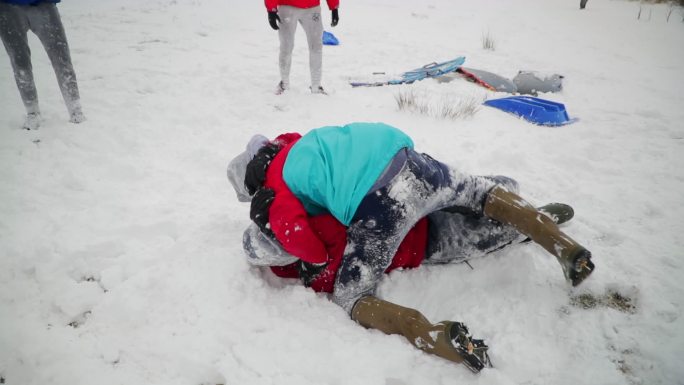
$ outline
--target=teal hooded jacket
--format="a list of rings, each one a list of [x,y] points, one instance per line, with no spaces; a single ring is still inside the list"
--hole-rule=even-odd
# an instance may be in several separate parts
[[[398,129],[383,123],[352,123],[344,126],[330,126],[314,129],[302,137],[290,150],[283,169],[283,179],[294,195],[301,201],[309,215],[316,215],[328,212],[348,227],[362,200],[400,149],[405,148],[413,148],[413,142],[410,137]]]

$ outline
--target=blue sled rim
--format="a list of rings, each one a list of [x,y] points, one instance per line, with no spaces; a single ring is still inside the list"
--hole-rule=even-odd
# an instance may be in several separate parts
[[[568,115],[564,105],[560,103],[538,98],[525,96],[515,96],[505,98],[489,100],[484,102],[483,104],[518,116],[534,124],[548,126],[563,126],[577,121],[578,119],[571,119]]]
[[[455,59],[439,63],[434,62],[413,70],[402,73],[399,78],[382,81],[370,82],[350,82],[351,87],[370,87],[390,85],[410,84],[428,78],[432,78],[443,75],[450,72],[453,72],[460,68],[465,61],[465,57],[462,56]]]
[[[322,43],[325,45],[330,45],[335,46],[339,45],[339,41],[331,32],[325,31],[323,33],[322,39]]]

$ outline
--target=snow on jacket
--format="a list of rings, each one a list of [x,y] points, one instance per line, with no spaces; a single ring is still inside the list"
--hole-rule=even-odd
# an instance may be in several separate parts
[[[310,286],[315,292],[333,292],[338,269],[341,264],[346,244],[346,227],[329,214],[325,214],[309,218],[309,223],[317,236],[324,244],[328,254],[327,264],[324,270],[311,281]],[[400,245],[390,265],[384,272],[388,273],[398,268],[414,268],[419,266],[424,259],[427,245],[428,223],[427,218],[422,218],[409,232]],[[278,276],[286,278],[300,278],[296,263],[284,266],[274,266],[270,269]]]
[[[36,5],[42,3],[53,3],[55,4],[60,2],[60,0],[0,0],[0,2],[17,5]]]
[[[301,201],[310,216],[328,212],[346,226],[349,225],[359,205],[396,154],[403,148],[413,148],[413,142],[410,137],[398,129],[382,123],[353,123],[343,126],[331,126],[314,129],[305,135],[292,146],[282,172],[283,178],[291,191]],[[384,151],[376,151],[380,147]]]
[[[310,8],[315,7],[320,5],[320,0],[265,0],[265,5],[268,11],[277,11],[277,6],[282,5],[291,6],[299,8]],[[338,9],[339,4],[339,0],[327,0],[327,3],[330,10]]]

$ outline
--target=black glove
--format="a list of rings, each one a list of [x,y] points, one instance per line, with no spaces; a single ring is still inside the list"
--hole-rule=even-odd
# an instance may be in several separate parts
[[[305,287],[310,287],[313,282],[318,275],[323,272],[327,265],[327,262],[319,264],[314,264],[299,260],[296,266],[299,274],[300,280],[304,283]]]
[[[339,19],[338,9],[334,9],[333,11],[332,9],[332,19],[331,26],[334,27],[338,25]]]
[[[259,149],[254,158],[247,164],[246,168],[244,184],[248,191],[249,195],[253,195],[263,185],[267,168],[280,149],[281,148],[277,145],[269,143]]]
[[[270,25],[272,29],[276,30],[280,30],[278,24],[280,21],[280,19],[276,11],[269,11],[268,14],[268,20]],[[276,23],[277,20],[278,23]]]
[[[273,190],[269,188],[261,188],[255,193],[251,202],[250,213],[250,218],[260,229],[264,234],[274,239],[274,235],[269,225],[269,210],[275,196],[275,194]]]

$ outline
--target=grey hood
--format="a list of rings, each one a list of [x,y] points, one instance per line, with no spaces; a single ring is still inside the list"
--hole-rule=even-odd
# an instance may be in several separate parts
[[[249,194],[245,185],[244,182],[247,164],[252,160],[260,148],[269,142],[268,138],[262,135],[258,134],[252,137],[248,143],[245,151],[239,154],[229,162],[227,170],[227,176],[236,193],[237,197],[240,202],[250,202],[252,198]]]

